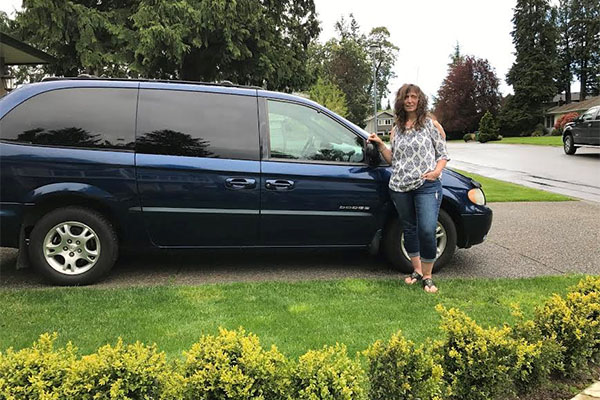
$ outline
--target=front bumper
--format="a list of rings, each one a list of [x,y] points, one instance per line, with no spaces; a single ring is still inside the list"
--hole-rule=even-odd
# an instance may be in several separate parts
[[[482,243],[486,238],[491,226],[493,217],[493,213],[491,209],[485,206],[484,212],[475,214],[462,214],[461,217],[463,228],[463,236],[458,246],[462,248],[468,248],[476,244]]]

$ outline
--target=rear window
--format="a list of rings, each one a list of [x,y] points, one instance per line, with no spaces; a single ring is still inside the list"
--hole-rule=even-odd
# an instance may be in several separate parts
[[[140,90],[136,152],[141,153],[196,157],[203,157],[254,160],[259,160],[259,143],[257,105],[257,97],[230,94],[195,92],[171,90],[144,89]]]
[[[134,141],[137,89],[99,88],[69,88],[42,93],[27,100],[8,113],[0,122],[0,140],[27,144],[98,149],[113,149],[134,150]]]

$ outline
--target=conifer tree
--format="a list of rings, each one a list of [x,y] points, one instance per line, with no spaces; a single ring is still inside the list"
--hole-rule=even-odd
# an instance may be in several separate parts
[[[517,0],[513,18],[514,29],[512,33],[516,59],[507,75],[507,83],[513,86],[514,96],[508,104],[512,109],[504,110],[503,126],[514,134],[533,130],[536,124],[541,122],[543,117],[543,103],[551,100],[557,91],[555,80],[558,75],[557,48],[559,35],[556,26],[556,10],[551,7],[548,0]]]

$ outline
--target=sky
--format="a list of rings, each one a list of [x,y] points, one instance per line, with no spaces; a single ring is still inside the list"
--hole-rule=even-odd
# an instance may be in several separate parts
[[[513,11],[517,0],[314,0],[322,31],[318,40],[323,43],[335,36],[334,24],[343,16],[348,19],[349,13],[353,14],[360,27],[361,32],[367,34],[373,27],[384,26],[389,30],[391,40],[399,49],[394,71],[397,77],[390,81],[388,98],[392,104],[395,92],[404,83],[413,83],[419,85],[432,101],[447,74],[448,63],[457,43],[462,54],[487,59],[500,81],[499,91],[504,95],[513,93],[512,87],[506,84],[506,75],[515,60],[514,49],[511,36]],[[21,6],[21,0],[0,0],[0,9],[10,14]]]

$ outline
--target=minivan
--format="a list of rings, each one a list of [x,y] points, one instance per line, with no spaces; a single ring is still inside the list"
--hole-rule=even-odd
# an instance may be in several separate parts
[[[228,84],[85,78],[56,78],[23,86],[0,99],[0,246],[19,248],[19,264],[30,265],[53,283],[63,285],[89,284],[103,277],[115,263],[120,250],[165,249],[244,248],[364,247],[375,253],[381,252],[401,271],[411,271],[396,213],[387,191],[391,168],[384,163],[362,129],[314,102],[299,96]],[[443,197],[437,231],[438,255],[436,270],[449,261],[457,247],[466,248],[484,241],[493,220],[480,184],[446,168],[443,174]]]

